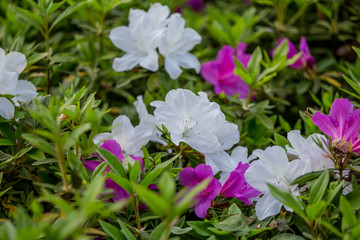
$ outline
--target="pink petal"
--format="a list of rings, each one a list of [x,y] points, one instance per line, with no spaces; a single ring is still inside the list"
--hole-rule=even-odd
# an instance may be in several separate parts
[[[207,214],[207,211],[211,204],[211,200],[204,198],[205,199],[201,199],[201,201],[197,204],[195,208],[195,212],[196,216],[198,216],[200,218],[205,218]]]
[[[86,161],[85,160],[84,165],[86,169],[90,169],[90,170],[94,171],[99,164],[101,164],[101,162],[100,161],[88,160],[90,161]]]
[[[214,60],[209,62],[204,63],[201,67],[201,76],[208,82],[214,85],[218,84],[219,80],[219,72],[218,65],[217,61]]]
[[[186,187],[191,188],[197,185],[199,182],[198,178],[193,168],[189,167],[187,167],[183,169],[181,173],[180,171],[179,177],[179,181],[182,185]]]
[[[121,161],[124,158],[123,155],[121,147],[115,140],[106,140],[100,147],[109,151],[114,155]]]

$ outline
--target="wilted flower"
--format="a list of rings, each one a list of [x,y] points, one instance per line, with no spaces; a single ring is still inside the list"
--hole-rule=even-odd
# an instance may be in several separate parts
[[[339,154],[346,154],[351,151],[360,154],[360,141],[359,136],[360,114],[360,108],[354,111],[352,103],[347,99],[336,99],[333,103],[331,107],[329,115],[323,114],[319,111],[314,114],[312,118],[314,124],[318,126],[320,130],[332,139],[332,144],[335,152]]]
[[[220,107],[217,103],[213,103],[208,100],[206,93],[202,92],[199,92],[199,97],[189,90],[183,89],[176,89],[168,92],[165,98],[165,101],[154,101],[149,105],[156,107],[154,115],[159,124],[163,124],[167,129],[169,131],[172,142],[177,145],[181,142],[187,143],[190,146],[203,154],[210,153],[227,149],[239,141],[239,133],[235,124],[226,121],[224,114],[220,111]]]
[[[195,214],[201,218],[205,218],[207,214],[207,211],[210,206],[212,201],[219,193],[221,189],[221,183],[216,179],[214,177],[211,167],[204,164],[199,164],[195,169],[190,167],[185,167],[179,175],[179,180],[181,184],[189,189],[193,188],[201,182],[206,179],[210,179],[210,182],[206,188],[196,196],[197,203],[195,205]]]
[[[299,48],[300,52],[302,53],[300,57],[294,64],[288,66],[299,70],[299,69],[303,68],[308,68],[312,69],[313,68],[315,64],[315,60],[310,53],[309,47],[305,37],[301,37]],[[296,55],[298,53],[293,43],[289,40],[288,41],[289,51],[286,58],[290,59]],[[286,39],[284,38],[280,38],[276,44],[276,46],[278,46]],[[271,55],[274,54],[272,50]]]
[[[252,153],[257,156],[260,160],[253,161],[245,173],[245,177],[249,184],[257,190],[263,192],[262,196],[258,198],[255,207],[257,217],[261,220],[269,216],[272,216],[279,213],[283,204],[272,196],[268,188],[267,183],[271,184],[282,190],[286,191],[294,195],[300,195],[297,185],[291,185],[291,182],[306,172],[307,166],[301,161],[297,159],[289,162],[285,150],[277,145],[272,147],[269,147],[264,150],[256,150]],[[284,206],[288,211],[292,211],[290,207]]]
[[[130,197],[129,193],[111,179],[107,178],[105,182],[105,188],[112,189],[113,189],[113,195],[114,193],[113,201],[118,201],[122,199],[126,199]],[[114,140],[107,140],[99,147],[109,151],[118,158],[120,162],[123,162],[124,158],[122,150],[120,145]],[[84,164],[85,168],[89,169],[93,171],[95,170],[98,165],[105,161],[105,160],[98,155],[101,159],[101,161],[92,161],[94,160],[85,161]],[[142,170],[143,161],[140,157],[136,157],[132,155],[130,157],[135,161],[139,162]],[[106,173],[110,171],[110,166],[106,169]]]
[[[30,82],[23,80],[18,80],[18,78],[21,73],[25,68],[27,64],[26,59],[24,55],[18,52],[11,52],[6,55],[4,50],[0,47],[0,95],[13,95],[15,96],[12,100],[16,106],[19,106],[19,102],[24,102],[33,98],[37,96],[38,94],[34,85]],[[10,119],[13,118],[15,110],[13,103],[8,99],[4,97],[0,97],[0,116],[6,119]]]
[[[248,85],[238,76],[234,74],[235,67],[234,54],[235,53],[234,49],[229,46],[225,46],[217,53],[217,59],[209,62],[204,63],[201,68],[201,74],[204,79],[208,82],[214,85],[214,90],[216,94],[220,94],[222,92],[229,96],[240,94],[239,98],[244,99],[248,97],[250,89]],[[236,57],[244,65],[245,69],[251,57],[251,54],[245,54],[246,44],[240,43],[236,50]]]

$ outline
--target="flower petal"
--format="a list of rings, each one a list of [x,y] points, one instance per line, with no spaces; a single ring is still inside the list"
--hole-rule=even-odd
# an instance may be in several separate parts
[[[12,119],[14,116],[15,111],[15,107],[14,107],[13,103],[6,98],[0,97],[0,116],[8,120]]]
[[[130,70],[134,68],[141,60],[142,59],[139,55],[132,53],[128,53],[119,58],[115,58],[112,65],[113,69],[117,72],[120,72]]]

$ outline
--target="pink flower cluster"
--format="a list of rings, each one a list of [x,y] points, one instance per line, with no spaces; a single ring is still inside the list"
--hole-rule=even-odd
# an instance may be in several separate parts
[[[235,50],[229,46],[223,46],[221,50],[217,54],[216,60],[203,63],[201,69],[201,74],[203,78],[214,86],[214,91],[217,95],[223,92],[228,96],[239,95],[239,99],[245,99],[248,97],[250,89],[248,85],[238,76],[234,74],[235,64],[234,55],[239,62],[247,69],[252,55],[245,53],[247,46],[245,43],[240,43]],[[288,67],[294,68],[299,70],[304,68],[311,69],[315,66],[315,60],[310,53],[309,47],[306,40],[303,36],[300,41],[299,49],[301,53],[300,58],[293,64]],[[288,40],[289,51],[287,55],[287,59],[290,59],[299,53],[292,42]],[[276,44],[276,48],[286,39],[282,37]],[[273,56],[274,49],[269,54]]]
[[[354,152],[360,155],[360,141],[359,137],[360,115],[360,108],[354,111],[352,103],[347,99],[336,99],[333,103],[329,115],[323,114],[319,111],[314,114],[312,118],[314,124],[318,126],[320,130],[332,139],[333,146],[345,152]]]
[[[210,179],[210,182],[206,188],[196,196],[197,201],[195,205],[195,214],[201,218],[205,218],[207,214],[208,209],[211,205],[212,200],[219,194],[231,198],[235,197],[247,204],[251,204],[253,203],[249,200],[257,196],[262,192],[260,192],[250,186],[247,182],[244,175],[250,164],[243,164],[239,162],[238,166],[235,170],[231,172],[229,179],[222,185],[216,178],[214,178],[213,172],[210,166],[203,164],[201,164],[194,168],[188,167],[184,168],[182,172],[179,175],[179,180],[182,185],[190,189],[206,179]]]

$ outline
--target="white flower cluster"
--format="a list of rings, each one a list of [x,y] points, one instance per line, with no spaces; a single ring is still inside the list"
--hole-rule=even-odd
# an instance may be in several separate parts
[[[24,102],[33,98],[38,95],[35,87],[31,82],[23,80],[18,79],[21,73],[25,68],[27,64],[26,59],[24,55],[18,52],[11,52],[6,55],[4,50],[0,47],[0,95],[13,95],[12,102],[6,97],[0,97],[0,116],[6,119],[11,119],[14,117],[15,109],[14,104],[19,107],[19,102]]]
[[[104,141],[109,139],[113,139],[121,146],[122,150],[125,155],[143,156],[142,147],[146,145],[149,141],[158,142],[165,145],[165,141],[161,137],[161,132],[156,128],[157,122],[153,115],[149,114],[143,101],[142,96],[138,96],[136,101],[134,103],[135,106],[140,119],[140,124],[134,127],[127,116],[121,115],[114,120],[112,126],[112,133],[102,133],[95,136],[94,141],[95,144],[100,144]]]
[[[159,67],[158,53],[155,49],[159,49],[160,54],[164,56],[165,60],[165,69],[172,79],[177,79],[180,75],[182,71],[180,67],[189,69],[194,68],[198,74],[200,70],[200,64],[197,58],[188,52],[197,44],[201,42],[201,36],[194,30],[190,28],[185,28],[185,21],[179,13],[172,14],[169,18],[170,12],[169,8],[158,3],[154,3],[147,12],[136,9],[131,9],[129,15],[129,26],[123,26],[113,29],[110,34],[110,38],[114,45],[127,53],[120,58],[115,58],[113,64],[113,69],[118,72],[131,70],[138,64],[142,67],[152,71],[157,71]]]
[[[211,155],[220,154],[229,149],[235,144],[239,142],[240,136],[237,125],[227,121],[218,104],[209,101],[205,92],[199,92],[197,96],[189,90],[183,89],[170,90],[165,98],[165,101],[154,101],[149,105],[156,107],[154,115],[159,125],[163,124],[169,131],[172,142],[177,145],[181,142],[186,143],[193,148],[206,156],[207,154]],[[216,161],[222,161],[222,159],[217,159]]]
[[[332,160],[326,156],[327,154],[316,144],[314,139],[318,139],[324,141],[325,137],[319,134],[314,134],[305,139],[300,135],[300,131],[295,130],[288,133],[288,139],[292,147],[286,145],[286,150],[278,146],[269,147],[264,150],[256,150],[252,153],[259,158],[257,160],[252,162],[245,174],[245,178],[251,186],[263,193],[262,197],[256,198],[257,202],[255,208],[257,217],[261,220],[269,216],[272,216],[280,212],[282,204],[270,194],[267,183],[271,184],[281,189],[290,193],[295,196],[300,194],[299,189],[297,185],[291,185],[291,182],[301,175],[314,171],[318,171],[335,167],[334,166]],[[290,207],[284,206],[288,211],[292,211]],[[290,161],[289,159],[294,159]]]

